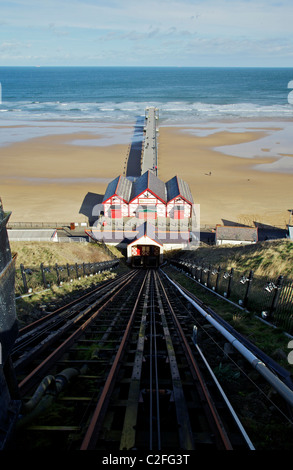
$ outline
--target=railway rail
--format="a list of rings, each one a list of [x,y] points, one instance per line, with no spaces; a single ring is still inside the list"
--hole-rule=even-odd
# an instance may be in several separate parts
[[[12,355],[12,359],[18,376],[18,393],[23,405],[17,428],[11,444],[11,448],[76,450],[129,451],[189,451],[205,449],[255,449],[225,393],[219,385],[194,337],[194,314],[160,270],[132,270],[100,285],[92,292],[50,314],[21,330]]]
[[[39,354],[44,349],[50,345],[54,344],[61,335],[65,335],[71,328],[72,324],[76,325],[83,319],[90,315],[93,310],[111,296],[116,289],[121,286],[126,278],[126,275],[121,275],[116,278],[104,282],[94,289],[71,302],[44,316],[20,329],[19,335],[15,343],[11,356],[16,372],[23,369],[25,365],[31,362],[33,358]]]

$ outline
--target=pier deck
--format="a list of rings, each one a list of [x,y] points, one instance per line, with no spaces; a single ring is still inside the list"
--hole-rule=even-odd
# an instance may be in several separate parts
[[[157,127],[158,113],[158,109],[154,107],[146,108],[146,115],[145,138],[143,148],[141,174],[144,174],[147,170],[153,171],[156,176],[157,174],[157,167],[158,163],[157,158]]]

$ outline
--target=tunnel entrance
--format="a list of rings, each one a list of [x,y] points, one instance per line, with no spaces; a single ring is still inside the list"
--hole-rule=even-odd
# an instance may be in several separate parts
[[[141,267],[145,268],[152,267],[157,268],[160,264],[160,247],[153,245],[134,245],[131,249],[131,265],[134,267]]]

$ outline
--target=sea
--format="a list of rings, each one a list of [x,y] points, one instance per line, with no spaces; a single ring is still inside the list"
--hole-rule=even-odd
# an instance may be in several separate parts
[[[2,86],[2,98],[0,106],[1,124],[5,120],[79,120],[109,122],[132,122],[143,113],[147,106],[157,106],[160,111],[160,120],[167,123],[186,122],[196,120],[231,118],[266,118],[275,117],[286,118],[292,115],[293,108],[290,102],[290,81],[293,89],[293,68],[212,68],[148,67],[0,67],[0,82]]]
[[[79,130],[94,132],[98,129],[104,129],[105,138],[99,140],[99,145],[106,145],[117,136],[123,144],[129,139],[129,135],[117,132],[117,126],[124,124],[134,126],[142,122],[147,106],[154,106],[158,108],[160,126],[198,125],[209,122],[221,122],[266,121],[293,120],[293,68],[281,68],[149,67],[37,67],[0,67],[0,146],[6,145],[29,137],[44,135],[50,132],[75,133]],[[88,144],[93,145],[95,141],[89,140]],[[9,125],[15,128],[9,130]]]

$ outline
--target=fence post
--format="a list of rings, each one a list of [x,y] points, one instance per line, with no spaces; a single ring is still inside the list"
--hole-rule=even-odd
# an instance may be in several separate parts
[[[56,262],[55,267],[57,275],[57,282],[59,286],[60,284],[60,280],[59,267],[57,263]]]
[[[78,267],[77,263],[75,263],[76,273],[76,277],[78,280],[79,275],[78,277]]]
[[[275,289],[273,298],[271,306],[269,315],[271,316],[269,317],[273,317],[273,314],[277,306],[281,289],[283,284],[283,277],[282,275],[278,278],[276,287]]]
[[[27,283],[26,276],[23,264],[20,264],[21,273],[24,287],[24,292],[26,293],[28,292],[28,288]]]
[[[70,276],[70,268],[68,262],[66,266],[67,268],[68,279]]]
[[[219,265],[218,270],[217,278],[216,280],[215,291],[218,292],[218,288],[220,276],[221,268]]]
[[[227,291],[227,298],[229,298],[231,293],[232,277],[233,279],[234,268],[231,268],[230,274],[229,275],[229,279]]]
[[[44,269],[43,263],[41,263],[40,267],[42,275],[43,283],[45,288],[47,286],[46,281]]]
[[[196,279],[199,283],[200,281],[200,273],[199,275],[200,267],[198,266],[196,266]]]
[[[253,271],[251,270],[249,274],[249,276],[247,280],[247,286],[246,291],[243,302],[243,306],[246,307],[248,302],[248,297],[251,285],[251,284],[253,277]]]
[[[193,263],[191,270],[192,277],[195,278],[196,268],[196,267]]]
[[[84,261],[82,265],[83,269],[83,276],[85,277],[86,276],[85,265]]]
[[[210,264],[208,268],[207,283],[207,287],[210,288],[210,276],[211,266]]]
[[[203,270],[203,266],[200,266],[200,279],[199,277],[200,281],[198,282],[202,283]]]

